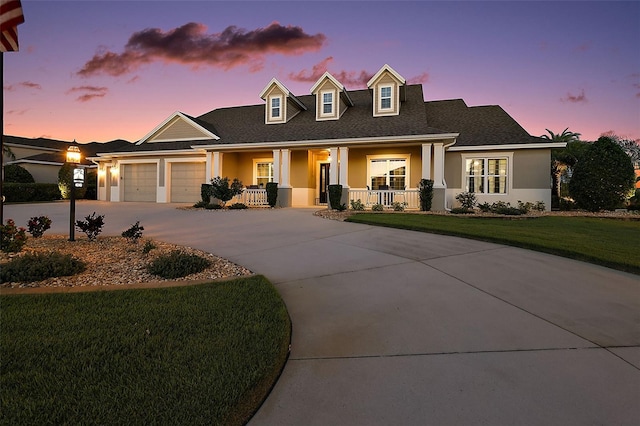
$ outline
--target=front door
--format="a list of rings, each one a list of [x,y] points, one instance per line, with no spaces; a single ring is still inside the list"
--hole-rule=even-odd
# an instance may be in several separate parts
[[[329,172],[330,167],[330,163],[320,163],[319,184],[319,204],[326,204],[328,199]]]

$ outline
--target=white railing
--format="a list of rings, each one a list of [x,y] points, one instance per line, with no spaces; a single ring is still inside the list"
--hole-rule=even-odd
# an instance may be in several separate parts
[[[392,208],[394,203],[394,202],[405,203],[405,208],[410,209],[419,209],[419,193],[417,189],[399,190],[369,190],[349,189],[349,209],[351,207],[350,202],[359,200],[369,209],[376,204],[380,204],[387,208]]]
[[[266,189],[245,189],[241,194],[234,197],[228,204],[242,203],[250,207],[261,206],[268,206]]]

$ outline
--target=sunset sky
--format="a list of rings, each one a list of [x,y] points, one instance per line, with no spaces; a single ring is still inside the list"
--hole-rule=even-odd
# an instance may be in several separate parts
[[[22,1],[25,23],[19,26],[20,52],[4,53],[4,134],[27,137],[43,137],[81,142],[140,139],[177,110],[194,117],[220,107],[262,103],[259,93],[274,76],[297,95],[307,95],[316,79],[327,69],[350,90],[363,89],[369,77],[387,63],[412,83],[423,82],[425,100],[464,99],[469,106],[499,104],[532,135],[542,135],[547,128],[559,134],[564,128],[581,133],[584,140],[594,140],[608,130],[627,138],[640,139],[640,2],[520,1],[415,2],[357,1],[121,1]]]

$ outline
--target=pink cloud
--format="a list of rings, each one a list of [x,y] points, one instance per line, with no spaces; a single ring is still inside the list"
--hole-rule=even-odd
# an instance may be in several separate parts
[[[579,95],[574,95],[569,92],[567,94],[564,98],[561,98],[562,103],[563,102],[578,103],[587,103],[588,101],[586,97],[584,89],[582,89]]]
[[[34,89],[41,90],[42,88],[40,84],[28,81],[24,81],[19,83],[15,85],[5,85],[4,84],[3,89],[7,91],[14,91],[21,87],[29,89]]]
[[[107,51],[99,52],[85,64],[78,74],[85,77],[97,74],[105,74],[116,76],[131,73],[143,65],[158,61],[166,63],[178,63],[194,67],[209,66],[227,70],[242,65],[247,65],[252,73],[263,68],[264,57],[270,54],[298,55],[311,51],[317,51],[325,44],[326,36],[320,33],[313,35],[308,34],[299,26],[282,26],[277,21],[264,28],[260,28],[250,31],[233,26],[228,27],[220,33],[206,34],[207,27],[199,23],[192,22],[165,32],[157,28],[150,28],[134,33],[129,39],[122,53]]]
[[[70,89],[65,93],[69,94],[74,93],[80,93],[80,95],[75,99],[80,102],[86,102],[92,100],[96,98],[100,98],[104,97],[108,92],[108,87],[86,86],[80,86],[78,87],[74,87]]]
[[[576,51],[579,52],[585,52],[591,49],[592,47],[592,42],[590,41],[583,43],[575,48]]]
[[[407,80],[408,84],[420,84],[427,83],[430,77],[429,73],[425,72],[422,73],[416,76],[412,77]]]

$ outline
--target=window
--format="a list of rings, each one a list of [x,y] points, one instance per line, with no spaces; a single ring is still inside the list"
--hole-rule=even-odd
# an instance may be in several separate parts
[[[466,159],[465,172],[466,192],[493,194],[503,194],[507,192],[507,169],[508,163],[507,158],[475,158],[471,159]]]
[[[392,107],[392,89],[390,86],[380,87],[380,109],[382,110],[387,109],[391,109]]]
[[[280,118],[281,114],[281,98],[279,97],[272,97],[271,100],[271,118]]]
[[[325,115],[329,115],[333,114],[333,92],[326,92],[322,94],[322,114]]]
[[[408,160],[406,159],[392,158],[386,159],[371,159],[369,165],[369,180],[371,189],[378,189],[382,186],[388,186],[389,189],[396,190],[405,190],[407,178]]]
[[[255,183],[262,187],[266,186],[266,183],[273,182],[274,177],[273,166],[273,161],[259,161],[255,163]]]

